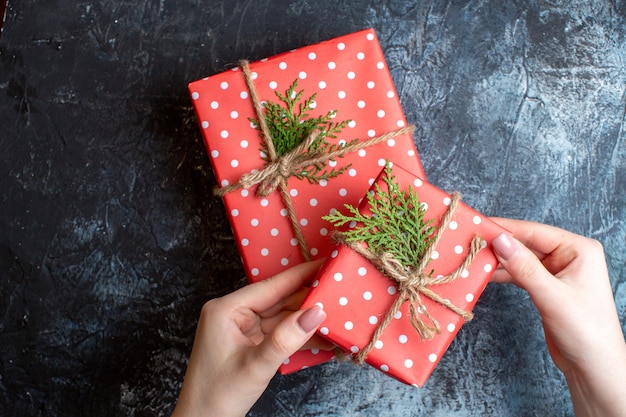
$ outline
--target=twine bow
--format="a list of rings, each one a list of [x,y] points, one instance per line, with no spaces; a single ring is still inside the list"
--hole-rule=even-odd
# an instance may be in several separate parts
[[[399,294],[373,335],[370,341],[353,359],[357,363],[362,364],[391,321],[405,302],[409,302],[409,315],[411,324],[421,339],[426,340],[430,339],[441,332],[439,323],[427,310],[422,300],[422,296],[426,296],[436,303],[445,307],[469,321],[473,318],[473,314],[460,308],[430,289],[430,286],[448,283],[456,280],[471,263],[484,244],[484,239],[475,235],[470,244],[469,253],[457,268],[450,275],[443,277],[433,277],[425,271],[435,249],[451,219],[460,201],[461,197],[459,193],[453,193],[451,203],[441,221],[438,230],[416,268],[408,268],[403,265],[389,253],[374,254],[358,242],[347,241],[344,235],[339,232],[333,233],[333,238],[340,243],[345,245],[370,261],[389,277],[397,282]]]
[[[320,131],[314,131],[297,146],[282,156],[278,156],[273,142],[250,70],[248,61],[242,60],[240,64],[258,120],[263,140],[266,144],[268,161],[261,170],[254,170],[241,176],[237,182],[223,187],[214,189],[214,194],[220,196],[239,189],[248,189],[258,184],[256,193],[260,196],[267,196],[279,189],[296,238],[298,242],[303,256],[306,261],[312,260],[296,215],[288,188],[288,179],[296,174],[303,168],[316,165],[340,157],[346,153],[353,152],[388,140],[406,133],[411,133],[415,130],[414,126],[409,126],[380,135],[369,139],[338,147],[330,153],[318,150],[313,151],[309,149],[319,135]]]

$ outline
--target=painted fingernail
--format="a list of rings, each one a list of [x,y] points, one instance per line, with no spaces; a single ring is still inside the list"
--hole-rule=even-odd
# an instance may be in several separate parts
[[[298,321],[299,326],[307,333],[315,329],[325,320],[327,315],[325,311],[317,305],[314,306],[305,311],[299,318]]]
[[[492,242],[493,247],[496,252],[502,259],[507,260],[511,259],[516,252],[517,248],[515,243],[509,235],[505,233],[502,233],[496,237]]]

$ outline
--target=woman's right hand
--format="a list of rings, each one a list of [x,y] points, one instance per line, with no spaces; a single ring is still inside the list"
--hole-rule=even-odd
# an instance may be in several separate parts
[[[555,227],[531,222],[499,218],[493,218],[495,222],[512,232],[513,236],[503,234],[494,239],[493,245],[501,265],[492,278],[493,282],[512,283],[528,291],[542,318],[547,346],[555,364],[564,374],[570,390],[575,411],[577,416],[626,417],[626,345],[615,306],[602,245],[596,241]]]

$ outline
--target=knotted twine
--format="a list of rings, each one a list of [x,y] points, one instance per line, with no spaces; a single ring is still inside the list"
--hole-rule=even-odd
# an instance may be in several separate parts
[[[263,141],[267,146],[267,162],[262,170],[254,170],[241,176],[237,183],[214,189],[214,195],[223,196],[228,193],[240,189],[247,189],[257,184],[257,196],[265,197],[279,189],[291,224],[305,261],[311,260],[310,253],[298,221],[288,189],[288,179],[296,174],[303,168],[326,162],[342,156],[346,153],[353,152],[388,140],[406,133],[412,133],[416,127],[411,125],[364,141],[341,146],[330,152],[309,149],[321,132],[315,130],[296,147],[282,156],[278,156],[273,142],[250,70],[248,61],[242,60],[240,66],[258,119]]]
[[[437,231],[416,268],[411,270],[403,265],[391,254],[387,252],[376,254],[364,247],[360,242],[350,241],[340,232],[334,232],[333,237],[336,241],[348,247],[370,261],[387,276],[397,282],[399,294],[373,335],[370,341],[358,354],[353,357],[353,361],[359,364],[363,363],[365,359],[403,304],[408,300],[410,322],[422,340],[428,340],[441,332],[439,323],[427,310],[423,303],[421,295],[425,296],[461,316],[466,321],[473,319],[473,314],[458,307],[429,288],[429,286],[449,283],[457,279],[467,269],[484,245],[484,240],[478,235],[474,236],[470,244],[469,253],[455,270],[449,275],[442,277],[433,277],[425,271],[435,249],[450,221],[461,199],[460,194],[455,192],[452,196],[451,202],[448,209],[441,220]]]

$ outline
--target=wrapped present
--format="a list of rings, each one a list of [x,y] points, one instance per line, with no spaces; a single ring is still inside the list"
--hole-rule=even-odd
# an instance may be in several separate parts
[[[346,202],[357,203],[387,159],[395,160],[417,173],[424,174],[411,136],[412,128],[407,123],[375,33],[369,29],[251,63],[242,62],[240,66],[190,84],[189,89],[213,170],[220,188],[216,193],[222,196],[248,280],[252,282],[264,279],[304,261],[328,256],[332,247],[327,223],[321,219],[330,209]],[[284,373],[327,360],[333,354],[314,351],[296,355],[280,369]]]
[[[407,384],[422,387],[464,322],[472,318],[472,309],[498,264],[490,242],[505,230],[460,201],[458,192],[450,195],[403,169],[390,166],[384,169],[358,208],[347,206],[348,214],[335,210],[325,218],[337,224],[336,240],[340,242],[322,267],[302,307],[307,308],[315,304],[322,305],[328,316],[318,332],[352,356],[354,362],[365,362]]]

